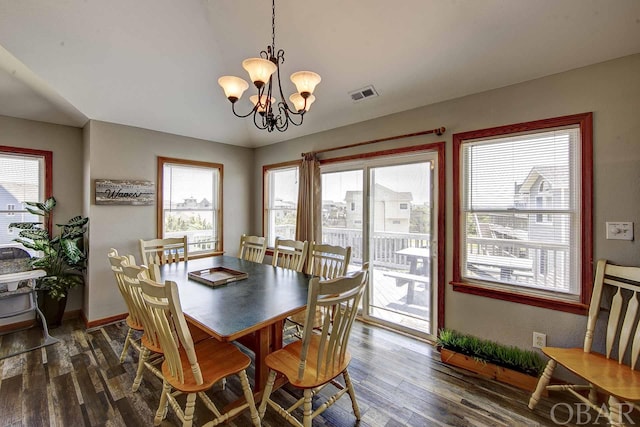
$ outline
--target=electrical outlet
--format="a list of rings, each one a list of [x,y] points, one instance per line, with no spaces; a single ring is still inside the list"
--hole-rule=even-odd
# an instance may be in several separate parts
[[[534,348],[541,348],[546,346],[546,334],[538,332],[533,332],[533,344],[532,344]]]

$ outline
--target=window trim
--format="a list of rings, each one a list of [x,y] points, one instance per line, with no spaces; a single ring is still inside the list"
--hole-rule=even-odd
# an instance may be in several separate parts
[[[266,205],[267,201],[267,185],[268,181],[266,176],[269,171],[280,169],[286,169],[294,167],[298,167],[298,171],[302,165],[302,160],[293,160],[295,161],[290,161],[267,165],[263,165],[262,172],[262,236],[267,237],[266,232],[267,229],[266,224],[267,219],[266,214],[267,209]],[[267,255],[273,255],[273,248],[268,248]]]
[[[157,156],[157,177],[156,200],[156,234],[157,238],[163,238],[163,226],[164,222],[163,213],[163,169],[165,164],[174,164],[188,166],[195,166],[215,169],[219,169],[220,176],[219,197],[219,207],[220,212],[219,219],[219,241],[220,243],[218,251],[204,252],[188,256],[190,259],[194,259],[220,255],[224,254],[223,223],[223,187],[223,181],[224,169],[223,164],[210,162],[173,158]]]
[[[7,146],[0,145],[0,153],[4,153],[36,157],[42,157],[44,160],[44,198],[45,200],[52,197],[53,190],[53,170],[52,163],[53,151]],[[45,225],[46,229],[51,233],[53,222],[53,214],[51,214],[48,219]]]
[[[585,315],[588,309],[593,283],[593,132],[592,128],[593,112],[584,113],[515,124],[453,134],[453,279],[450,283],[454,291],[572,313]],[[579,162],[581,177],[581,201],[580,211],[582,227],[580,231],[581,237],[580,296],[578,302],[573,302],[540,297],[490,288],[474,283],[464,282],[461,276],[461,211],[461,151],[465,140],[493,137],[511,134],[534,131],[564,126],[578,125],[580,129],[581,156]]]

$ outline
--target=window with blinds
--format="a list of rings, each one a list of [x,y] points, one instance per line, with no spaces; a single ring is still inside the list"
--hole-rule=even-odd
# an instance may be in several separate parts
[[[161,238],[188,236],[189,253],[193,255],[221,251],[221,244],[222,214],[221,210],[222,172],[222,165],[218,164],[175,159],[159,158],[159,169],[163,172],[159,191],[162,196],[159,224],[162,224]]]
[[[584,153],[583,122],[579,120],[558,120],[561,125],[550,127],[547,120],[513,127],[517,132],[509,132],[501,128],[454,135],[454,144],[458,152],[456,168],[459,180],[456,190],[455,210],[457,214],[457,252],[459,256],[453,281],[499,292],[503,291],[518,295],[526,295],[543,300],[553,299],[573,303],[584,302],[584,262],[591,256],[583,251],[585,238],[591,242],[590,219],[584,220],[584,188],[591,194],[590,183],[582,182],[585,171]]]
[[[15,222],[34,222],[43,221],[40,217],[33,215],[26,211],[24,202],[42,201],[46,198],[45,191],[45,183],[47,158],[51,153],[32,150],[11,149],[8,147],[0,149],[0,245],[14,245],[13,241],[18,235],[18,230],[9,230],[9,224]]]
[[[265,196],[264,201],[264,226],[265,234],[269,247],[275,247],[275,238],[295,240],[298,191],[298,184],[299,166],[295,166],[273,167],[266,167],[264,177],[264,192]]]

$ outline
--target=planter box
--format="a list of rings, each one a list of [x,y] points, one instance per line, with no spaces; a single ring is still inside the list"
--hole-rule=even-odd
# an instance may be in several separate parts
[[[475,360],[469,356],[451,351],[444,348],[440,349],[442,363],[448,364],[462,368],[476,373],[479,375],[505,383],[527,391],[534,391],[538,382],[538,378],[506,368],[501,367],[490,363],[485,363]],[[547,396],[546,389],[543,396]]]

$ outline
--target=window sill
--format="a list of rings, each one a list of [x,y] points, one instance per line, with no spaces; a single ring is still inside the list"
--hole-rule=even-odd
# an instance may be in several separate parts
[[[506,301],[534,306],[553,310],[566,312],[585,316],[588,312],[588,305],[577,302],[573,302],[557,300],[522,294],[518,294],[484,287],[478,285],[461,282],[455,282],[450,282],[454,291]]]
[[[197,259],[211,257],[224,255],[224,251],[217,251],[213,252],[210,252],[194,254],[194,255],[189,254],[189,259]]]

